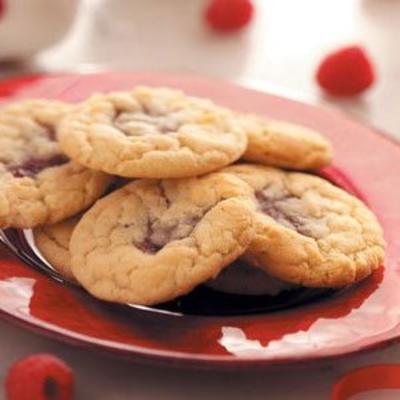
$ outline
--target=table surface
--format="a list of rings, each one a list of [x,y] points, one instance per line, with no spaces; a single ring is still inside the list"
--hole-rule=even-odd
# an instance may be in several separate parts
[[[256,19],[248,31],[233,35],[216,35],[205,29],[199,16],[205,0],[111,0],[87,0],[82,2],[80,12],[75,24],[65,40],[56,47],[48,50],[28,64],[2,71],[13,74],[33,70],[58,71],[94,71],[112,68],[188,72],[231,80],[297,98],[309,100],[327,106],[339,107],[400,138],[400,54],[397,41],[400,36],[400,2],[393,0],[338,0],[334,2],[311,0],[296,1],[286,0],[258,0]],[[248,400],[265,399],[328,399],[332,384],[343,373],[357,366],[400,361],[400,345],[338,361],[306,366],[269,370],[226,372],[204,371],[137,365],[58,343],[25,331],[5,322],[0,322],[0,375],[4,377],[7,366],[16,359],[35,352],[51,352],[59,355],[72,365],[77,373],[77,399],[118,400],[138,398],[142,400],[171,399],[242,399],[245,395]],[[321,57],[329,50],[348,43],[361,43],[367,47],[376,64],[378,78],[376,86],[363,97],[349,100],[337,100],[321,95],[314,82],[314,71]],[[365,395],[356,399],[398,399],[398,393]]]

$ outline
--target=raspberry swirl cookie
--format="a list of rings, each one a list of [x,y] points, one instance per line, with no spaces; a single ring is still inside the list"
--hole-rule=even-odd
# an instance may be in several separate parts
[[[142,180],[133,182],[100,200],[85,214],[73,232],[70,245],[72,272],[76,279],[94,296],[107,301],[148,305],[164,302],[190,292],[193,288],[215,276],[226,266],[244,252],[254,235],[252,190],[247,184],[232,175],[215,173],[199,178],[163,181],[155,180]]]
[[[87,207],[100,196],[108,183],[109,177],[103,173],[90,170],[71,161],[66,156],[62,154],[55,138],[55,130],[61,118],[73,107],[59,102],[43,100],[26,100],[0,109],[0,227],[30,228],[40,224],[57,222],[74,214]]]
[[[275,296],[284,291],[292,289],[296,287],[272,277],[262,270],[251,266],[238,259],[224,269],[215,277],[205,283],[205,285],[217,291],[232,294],[252,296],[260,296],[264,295]],[[71,259],[69,247],[72,234],[82,216],[78,215],[53,225],[46,225],[35,228],[33,232],[35,244],[39,251],[61,276],[72,282],[75,281],[71,268]]]
[[[316,169],[329,164],[332,159],[332,149],[330,143],[319,133],[305,127],[281,121],[267,119],[251,115],[241,115],[241,120],[248,136],[248,146],[243,156],[243,159],[267,165],[299,170]]]
[[[372,213],[361,201],[321,178],[303,173],[286,172],[269,167],[250,165],[237,165],[223,170],[241,178],[254,188],[257,207],[256,217],[257,223],[255,238],[245,254],[244,259],[279,279],[296,284],[311,287],[340,287],[354,283],[364,278],[381,265],[384,258],[384,241],[381,227]]]
[[[106,95],[95,95],[65,118],[58,131],[61,148],[73,159],[88,167],[124,177],[153,178],[176,178],[197,176],[223,167],[238,159],[246,149],[247,138],[237,118],[228,110],[217,106],[208,100],[185,96],[182,92],[168,89],[140,87],[128,92],[117,92]]]

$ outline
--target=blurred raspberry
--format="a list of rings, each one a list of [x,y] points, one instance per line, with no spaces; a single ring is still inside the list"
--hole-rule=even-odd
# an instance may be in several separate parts
[[[7,400],[71,400],[73,396],[74,379],[73,372],[61,359],[49,354],[36,354],[23,359],[13,364],[8,371],[5,382]]]
[[[0,0],[0,19],[2,18],[5,12],[5,0]]]
[[[214,30],[222,32],[236,31],[239,30],[248,24],[252,19],[254,12],[254,7],[251,0],[211,0],[205,10],[205,18],[208,23]]]
[[[333,95],[340,96],[350,96],[359,94],[366,90],[374,83],[375,77],[373,65],[364,49],[358,46],[352,46],[340,49],[329,54],[322,61],[318,68],[316,76],[317,81],[324,90]]]

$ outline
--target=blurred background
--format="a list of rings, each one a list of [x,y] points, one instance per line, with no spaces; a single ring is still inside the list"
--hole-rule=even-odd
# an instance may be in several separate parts
[[[62,72],[76,71],[91,72],[113,69],[162,70],[217,77],[296,98],[340,107],[400,137],[400,53],[398,49],[400,34],[400,0],[340,0],[332,1],[310,0],[253,0],[255,10],[253,20],[239,32],[221,34],[210,29],[204,18],[204,9],[210,1],[204,0],[0,0],[0,77],[37,71]],[[322,58],[331,51],[349,44],[360,44],[367,50],[375,65],[377,76],[375,86],[362,96],[343,99],[322,95],[315,81],[315,72]]]

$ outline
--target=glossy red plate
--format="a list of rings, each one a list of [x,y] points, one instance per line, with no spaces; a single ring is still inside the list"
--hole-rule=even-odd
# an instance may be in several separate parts
[[[108,74],[35,77],[12,80],[0,83],[0,95],[3,101],[29,97],[43,97],[74,101],[81,100],[93,92],[126,89],[139,84],[172,86],[183,89],[191,94],[209,97],[220,103],[242,111],[250,111],[303,124],[327,134],[335,146],[335,167],[344,174],[339,178],[341,185],[354,185],[377,214],[384,228],[388,245],[385,269],[380,270],[356,287],[313,303],[274,313],[223,317],[161,315],[144,310],[122,309],[99,302],[79,290],[61,285],[3,252],[0,264],[0,309],[3,316],[34,330],[71,343],[143,360],[171,362],[210,366],[268,365],[318,359],[343,355],[374,347],[400,338],[400,148],[398,143],[336,111],[328,110],[214,80],[174,75],[139,73],[106,73]]]

